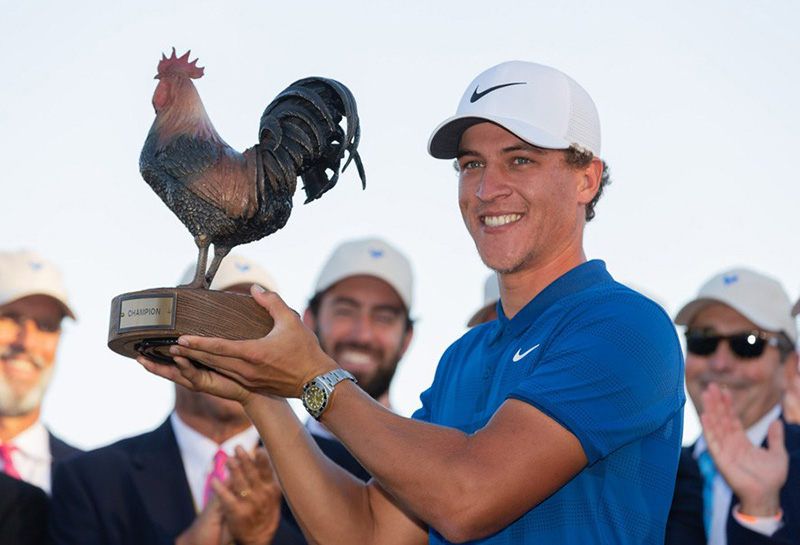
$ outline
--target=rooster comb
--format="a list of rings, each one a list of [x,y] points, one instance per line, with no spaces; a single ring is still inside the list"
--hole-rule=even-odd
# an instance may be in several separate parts
[[[171,55],[169,58],[162,54],[162,58],[158,65],[158,75],[161,76],[176,73],[182,73],[191,78],[197,79],[203,76],[205,68],[195,65],[199,59],[189,62],[190,50],[180,57],[176,56],[175,48],[173,46]]]

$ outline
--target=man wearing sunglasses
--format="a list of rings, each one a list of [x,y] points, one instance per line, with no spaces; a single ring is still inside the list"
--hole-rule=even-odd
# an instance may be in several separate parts
[[[55,462],[79,451],[52,435],[40,421],[41,403],[53,373],[56,353],[60,337],[62,320],[66,317],[74,318],[59,271],[52,265],[33,252],[19,251],[15,252],[0,252],[0,471],[35,485],[49,493],[51,484],[51,468]]]
[[[716,275],[701,288],[696,298],[684,306],[676,316],[675,323],[686,327],[686,387],[703,423],[703,434],[694,445],[684,448],[681,455],[673,504],[668,523],[666,543],[754,544],[763,543],[800,543],[800,426],[784,425],[781,404],[787,366],[798,366],[798,355],[795,349],[797,331],[788,296],[777,281],[751,270],[735,269]]]

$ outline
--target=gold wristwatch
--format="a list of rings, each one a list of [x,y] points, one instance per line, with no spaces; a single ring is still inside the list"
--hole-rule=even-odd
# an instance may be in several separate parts
[[[354,376],[349,372],[342,369],[337,369],[323,374],[317,377],[303,386],[303,392],[301,396],[302,403],[311,416],[318,420],[324,412],[328,406],[331,395],[335,386],[343,380],[350,380],[357,382]]]

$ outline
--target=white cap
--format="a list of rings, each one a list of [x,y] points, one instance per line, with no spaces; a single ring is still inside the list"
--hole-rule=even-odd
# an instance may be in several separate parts
[[[793,343],[797,343],[797,328],[791,313],[791,303],[787,294],[778,281],[751,270],[740,268],[718,274],[702,286],[696,298],[683,306],[676,316],[675,323],[679,325],[688,326],[699,312],[713,303],[722,303],[732,308],[760,328],[773,332],[784,332]]]
[[[325,291],[336,283],[346,278],[359,275],[373,276],[386,282],[396,291],[409,313],[411,312],[413,296],[413,283],[410,263],[405,255],[384,241],[374,238],[346,242],[336,248],[324,266],[318,278],[315,288],[315,295]]]
[[[277,285],[268,272],[260,266],[248,258],[238,254],[231,253],[223,259],[209,289],[218,290],[224,290],[240,284],[258,284],[270,291],[277,291]],[[196,265],[192,263],[186,271],[180,284],[186,284],[191,282],[195,276]]]
[[[63,283],[60,271],[53,265],[34,252],[24,250],[15,252],[0,252],[0,306],[7,304],[27,296],[36,295],[47,295],[57,300],[61,305],[66,315],[75,319],[75,315],[70,307],[66,290]]]
[[[548,149],[566,149],[572,146],[589,151],[595,156],[599,156],[601,147],[600,126],[599,117],[594,103],[586,91],[570,77],[556,69],[530,62],[509,61],[490,68],[478,76],[468,87],[459,104],[456,115],[446,120],[435,129],[428,143],[429,153],[435,158],[449,159],[457,157],[459,143],[462,133],[471,126],[486,121],[491,121],[511,132],[521,139],[535,146]]]
[[[498,279],[496,273],[493,273],[485,280],[483,306],[472,315],[467,324],[467,327],[473,327],[486,321],[486,317],[495,307],[500,298]]]

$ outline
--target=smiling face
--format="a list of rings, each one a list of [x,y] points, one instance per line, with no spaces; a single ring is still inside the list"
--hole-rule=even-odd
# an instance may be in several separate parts
[[[372,276],[353,276],[336,283],[323,294],[316,315],[308,308],[304,315],[305,322],[316,334],[324,351],[344,369],[352,373],[362,388],[373,397],[377,399],[386,394],[398,364],[409,344],[413,333],[412,329],[407,328],[407,316],[405,308],[397,292],[384,281]]]
[[[471,126],[461,137],[457,162],[459,171],[459,204],[463,219],[485,264],[496,271],[507,274],[530,268],[535,268],[582,254],[582,237],[584,221],[584,205],[590,201],[597,190],[602,163],[596,158],[588,167],[581,169],[566,165],[562,150],[548,150],[534,147],[497,125],[486,122]]]
[[[60,338],[60,325],[64,315],[63,307],[53,298],[45,295],[33,295],[19,299],[0,307],[0,416],[22,416],[38,410],[52,375],[58,342]]]
[[[759,358],[741,359],[733,353],[727,341],[720,341],[716,349],[712,354],[704,356],[693,354],[687,351],[685,363],[686,383],[687,389],[698,413],[702,414],[703,410],[701,395],[712,381],[731,392],[734,410],[745,428],[750,427],[778,403],[784,386],[783,377],[783,365],[778,347],[768,345]],[[755,324],[730,307],[720,303],[714,303],[701,310],[690,323],[689,329],[705,330],[716,335],[730,335],[759,329]]]

